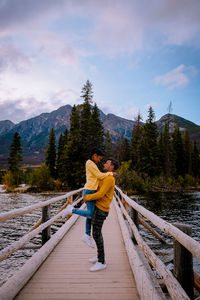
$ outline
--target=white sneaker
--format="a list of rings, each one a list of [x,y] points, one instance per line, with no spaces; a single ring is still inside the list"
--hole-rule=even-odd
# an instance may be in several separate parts
[[[70,214],[72,214],[73,209],[74,209],[73,205],[70,205],[70,204],[66,207],[66,211]]]
[[[92,237],[86,234],[84,234],[83,238],[82,236],[82,241],[84,241],[89,247],[94,248],[94,246],[92,242]]]
[[[96,263],[98,260],[97,256],[93,256],[95,257],[89,259],[89,262],[94,263]]]
[[[90,269],[90,271],[97,271],[105,269],[107,266],[105,262],[104,264],[97,261]]]
[[[62,212],[62,216],[61,214],[62,218],[64,218],[68,215],[72,214],[72,211],[74,207],[72,206],[74,205],[68,205]]]

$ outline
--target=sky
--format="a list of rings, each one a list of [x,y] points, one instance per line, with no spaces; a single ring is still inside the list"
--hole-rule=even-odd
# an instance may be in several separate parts
[[[149,106],[153,106],[156,121],[169,111],[169,104],[172,103],[170,112],[200,125],[200,0],[100,0],[0,0],[0,120],[10,120],[15,123],[31,118],[45,112],[50,112],[64,105],[76,105],[82,103],[81,92],[86,80],[91,80],[94,96],[93,100],[104,113],[111,113],[132,120],[140,113],[145,121],[147,117]]]

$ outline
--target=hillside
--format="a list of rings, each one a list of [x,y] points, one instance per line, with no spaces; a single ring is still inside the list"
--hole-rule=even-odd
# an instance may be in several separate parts
[[[11,130],[15,125],[14,123],[8,120],[3,120],[5,121],[0,121],[0,136],[5,134]]]
[[[157,121],[158,131],[159,129],[159,131],[164,129],[165,124],[168,118],[170,121],[170,128],[172,131],[174,127],[177,126],[179,127],[180,131],[185,132],[183,131],[188,130],[190,133],[190,135],[196,133],[200,132],[200,126],[196,125],[196,124],[181,117],[173,114],[167,114],[163,116]]]
[[[40,115],[30,119],[23,121],[16,125],[12,126],[10,130],[6,130],[6,128],[2,126],[7,124],[2,121],[2,125],[1,129],[3,133],[0,136],[0,168],[6,167],[7,163],[7,159],[9,151],[13,136],[16,131],[20,134],[22,147],[23,149],[24,163],[30,164],[39,164],[44,158],[44,153],[48,141],[49,133],[52,127],[55,129],[56,139],[58,139],[60,135],[66,128],[70,129],[70,116],[72,108],[69,104],[49,113],[44,113]],[[103,123],[105,130],[109,130],[111,136],[114,142],[120,136],[122,135],[129,139],[130,139],[134,122],[111,114],[106,115],[100,109],[100,117]]]
[[[44,159],[44,153],[48,141],[49,133],[52,127],[55,129],[56,137],[57,140],[66,127],[69,129],[70,125],[70,116],[72,108],[70,105],[65,105],[50,113],[43,113],[38,116],[29,119],[16,124],[15,124],[10,121],[0,121],[0,168],[5,168],[7,165],[7,159],[13,136],[16,131],[20,134],[24,158],[23,163],[35,165],[40,164]],[[119,136],[123,136],[130,140],[131,139],[132,129],[135,122],[112,114],[104,114],[100,109],[100,117],[104,125],[105,131],[109,130],[113,142],[115,142]],[[200,126],[197,125],[176,115],[170,115],[166,114],[156,122],[159,130],[163,130],[167,118],[170,118],[170,127],[173,131],[174,126],[178,125],[181,131],[188,130],[192,139],[197,141],[200,146]]]

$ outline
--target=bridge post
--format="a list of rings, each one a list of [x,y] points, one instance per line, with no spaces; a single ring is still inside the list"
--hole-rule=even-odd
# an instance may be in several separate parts
[[[49,220],[50,218],[51,213],[50,209],[50,205],[48,205],[42,208],[42,223],[43,223]],[[51,228],[50,226],[48,227],[42,231],[42,245],[43,245],[50,239],[51,235]]]
[[[194,282],[193,263],[192,254],[183,246],[177,241],[174,238],[174,274],[177,279],[187,294],[190,298],[190,299],[194,299],[194,292],[193,288]],[[192,235],[192,227],[189,225],[178,223],[172,224],[185,233],[190,236]]]
[[[128,208],[128,214],[129,214],[131,218],[138,230],[139,230],[139,223],[138,212],[130,206]],[[132,231],[131,230],[132,234],[131,237],[135,245],[136,243],[137,245],[137,242]]]
[[[138,230],[139,228],[139,221],[138,212],[136,210],[131,207],[130,208],[130,216],[134,223],[137,228]],[[134,200],[135,202],[137,201],[135,200]]]

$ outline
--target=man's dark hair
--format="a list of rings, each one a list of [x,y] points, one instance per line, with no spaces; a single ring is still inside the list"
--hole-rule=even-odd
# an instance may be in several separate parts
[[[100,156],[104,156],[105,155],[103,151],[101,149],[97,148],[93,148],[90,154],[90,160],[94,154],[96,154]]]
[[[114,166],[114,170],[116,171],[118,169],[119,165],[118,161],[113,158],[108,158],[108,160],[110,160],[112,165]]]

